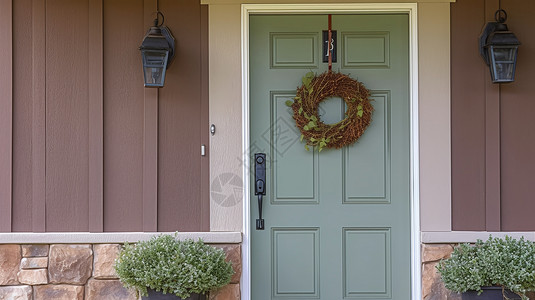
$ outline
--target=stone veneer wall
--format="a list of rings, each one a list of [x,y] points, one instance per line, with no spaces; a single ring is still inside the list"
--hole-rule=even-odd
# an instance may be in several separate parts
[[[113,266],[121,247],[120,244],[37,244],[33,245],[0,245],[0,300],[39,300],[43,299],[72,300],[94,300],[98,299],[115,300],[136,300],[135,293],[124,288],[118,279]],[[241,275],[241,248],[239,244],[213,245],[223,249],[227,255],[227,260],[231,261],[235,272],[230,284],[211,294],[209,300],[240,300],[240,289],[239,282]]]
[[[453,249],[454,245],[450,244],[423,244],[422,247],[422,300],[461,300],[461,296],[458,294],[449,292],[445,287],[436,268],[437,264],[441,259],[449,257]]]

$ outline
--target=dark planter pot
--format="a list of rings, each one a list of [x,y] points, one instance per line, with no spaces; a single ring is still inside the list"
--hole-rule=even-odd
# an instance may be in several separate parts
[[[142,300],[207,300],[206,295],[197,294],[193,294],[188,298],[183,299],[173,294],[169,293],[167,294],[149,289],[148,290],[148,296],[142,296]]]
[[[462,294],[462,300],[499,300],[505,299],[503,295],[502,287],[482,287],[483,292],[479,295],[474,291],[468,291]],[[507,299],[514,300],[520,300],[521,298],[520,296],[508,290],[505,290],[505,295]]]

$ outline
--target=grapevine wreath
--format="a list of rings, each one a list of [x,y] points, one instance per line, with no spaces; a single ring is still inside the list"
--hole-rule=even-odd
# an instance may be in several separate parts
[[[292,108],[295,121],[297,126],[301,132],[301,141],[306,140],[305,148],[309,151],[309,146],[318,146],[319,151],[326,147],[329,148],[339,148],[354,143],[360,137],[371,122],[371,116],[373,109],[369,99],[369,92],[362,83],[355,80],[344,74],[330,71],[327,71],[316,77],[312,71],[308,73],[302,78],[303,85],[297,89],[294,101],[289,100],[285,103]],[[335,96],[342,98],[347,105],[344,119],[334,124],[326,124],[321,121],[318,113],[319,103],[329,98]]]

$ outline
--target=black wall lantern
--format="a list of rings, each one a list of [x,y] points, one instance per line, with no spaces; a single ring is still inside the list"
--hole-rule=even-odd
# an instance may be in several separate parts
[[[144,79],[144,87],[163,87],[164,85],[166,71],[174,56],[175,50],[175,40],[169,29],[163,25],[164,21],[164,17],[161,12],[157,12],[157,16],[153,25],[146,34],[140,47],[143,65]],[[162,22],[159,24],[158,16],[162,16]]]
[[[496,22],[491,22],[487,23],[480,37],[480,53],[490,69],[492,81],[495,83],[500,83],[513,82],[514,80],[516,66],[518,47],[520,43],[513,32],[509,31],[506,24],[503,23],[507,20],[507,15],[505,11],[501,9],[495,12],[495,18]]]

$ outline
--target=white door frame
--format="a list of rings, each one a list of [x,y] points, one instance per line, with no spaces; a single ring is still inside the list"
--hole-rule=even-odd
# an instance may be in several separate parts
[[[249,111],[250,107],[249,90],[249,14],[299,14],[378,12],[398,12],[409,13],[409,44],[410,118],[410,196],[411,230],[411,298],[415,300],[421,299],[421,271],[420,240],[419,181],[419,142],[418,119],[418,68],[417,3],[380,3],[376,4],[360,3],[356,4],[242,4],[241,17],[241,46],[242,68],[242,131],[243,175],[243,226],[241,300],[251,300],[251,282],[250,223],[250,174],[249,170],[250,160],[248,152],[250,143],[249,132]]]

